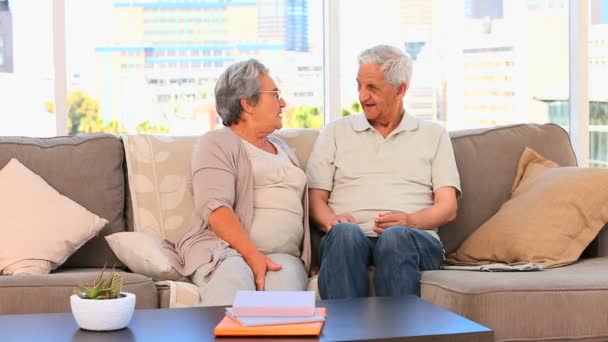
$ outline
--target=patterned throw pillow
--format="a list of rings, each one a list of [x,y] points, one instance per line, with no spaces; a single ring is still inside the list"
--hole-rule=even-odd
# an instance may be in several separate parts
[[[148,135],[123,135],[128,172],[129,187],[133,211],[134,231],[139,232],[146,232],[174,242],[190,228],[190,224],[193,208],[190,167],[193,148],[199,137],[162,136]]]

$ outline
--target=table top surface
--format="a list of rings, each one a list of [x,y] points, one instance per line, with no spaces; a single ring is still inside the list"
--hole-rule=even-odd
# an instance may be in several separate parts
[[[325,300],[317,301],[317,307],[327,307],[327,317],[320,337],[311,338],[277,338],[276,341],[309,341],[404,340],[429,341],[493,341],[493,333],[490,329],[433,304],[414,296],[405,297],[377,297],[337,300]],[[0,335],[2,340],[11,341],[76,341],[81,342],[104,341],[205,341],[214,339],[213,329],[224,316],[224,307],[136,310],[128,328],[109,332],[93,332],[79,329],[71,313],[36,314],[20,315],[0,315]],[[229,341],[260,340],[248,338],[216,338]]]

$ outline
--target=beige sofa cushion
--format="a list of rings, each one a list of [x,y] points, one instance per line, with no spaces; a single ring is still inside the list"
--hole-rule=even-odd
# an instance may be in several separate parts
[[[44,275],[28,275],[0,276],[0,314],[22,314],[37,313],[70,312],[69,298],[76,286],[92,283],[103,269],[58,269],[56,273]],[[136,309],[149,309],[158,308],[158,293],[152,280],[142,275],[124,272],[123,277],[123,291],[134,293],[136,297]]]
[[[572,265],[535,272],[481,272],[442,270],[422,272],[421,297],[427,300],[493,329],[496,341],[560,341],[564,340],[591,341],[608,341],[608,328],[605,311],[608,306],[608,257],[582,260]]]
[[[575,262],[608,220],[608,191],[597,191],[608,188],[608,170],[588,168],[565,167],[561,168],[554,162],[547,160],[531,149],[526,148],[522,154],[512,188],[512,198],[505,202],[498,212],[465,240],[458,250],[447,257],[445,262],[461,265],[479,265],[493,263],[519,264],[531,262],[541,264],[545,267],[557,267]]]
[[[75,202],[59,193],[51,187],[40,177],[13,158],[0,172],[0,236],[0,274],[45,274],[56,268],[86,242],[98,233],[109,222],[90,212]]]
[[[128,180],[132,209],[134,231],[148,233],[174,242],[182,236],[190,227],[193,208],[193,198],[191,190],[191,176],[190,167],[193,148],[199,137],[159,136],[141,134],[122,136],[124,145],[128,171]]]
[[[61,267],[103,267],[104,264],[122,266],[120,262],[113,254],[103,237],[108,234],[125,230],[124,209],[125,188],[123,167],[124,161],[124,154],[121,141],[115,136],[103,133],[78,136],[43,138],[17,137],[0,137],[0,168],[7,164],[12,157],[17,159],[30,170],[44,179],[51,187],[90,211],[110,221],[98,235],[93,238],[71,256]]]

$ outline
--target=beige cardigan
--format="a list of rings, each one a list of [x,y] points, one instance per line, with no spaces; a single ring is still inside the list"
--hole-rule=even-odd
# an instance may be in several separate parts
[[[174,243],[165,240],[163,245],[173,267],[182,275],[190,275],[203,265],[207,265],[205,277],[209,276],[224,258],[235,253],[226,242],[217,237],[208,225],[208,217],[212,211],[222,206],[232,208],[245,229],[249,232],[253,219],[253,175],[251,164],[241,139],[230,129],[226,127],[221,129],[207,132],[200,139],[193,152],[191,169],[194,198],[194,210],[191,229]],[[304,233],[300,256],[307,271],[310,266],[311,250],[308,207],[308,192],[306,188],[302,197],[304,213],[303,225]],[[268,136],[271,140],[287,153],[294,165],[299,166],[297,159],[286,143],[274,136]]]

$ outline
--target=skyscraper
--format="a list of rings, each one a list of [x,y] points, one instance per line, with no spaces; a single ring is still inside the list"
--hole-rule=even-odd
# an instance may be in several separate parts
[[[12,32],[12,21],[10,9],[9,5],[8,0],[0,0],[0,72],[13,72],[13,55]]]
[[[309,51],[308,22],[308,0],[286,0],[287,2],[286,10],[287,26],[286,49],[289,51],[305,52]]]

